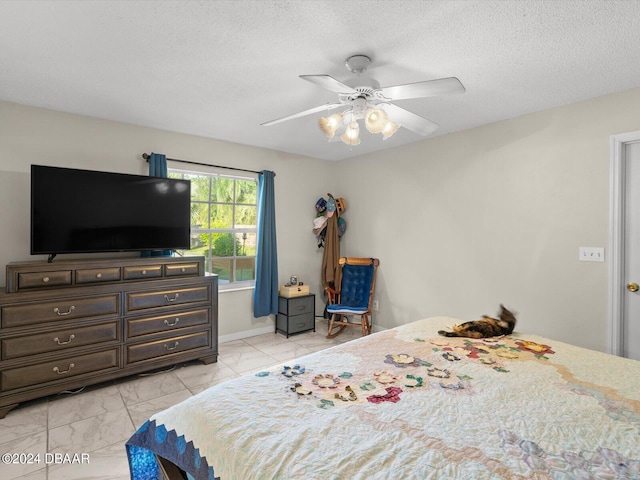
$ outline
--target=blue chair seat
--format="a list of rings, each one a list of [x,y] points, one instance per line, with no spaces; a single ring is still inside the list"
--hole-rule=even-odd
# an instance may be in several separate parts
[[[338,304],[330,305],[327,307],[327,311],[332,314],[341,314],[346,315],[353,314],[351,315],[358,314],[363,314],[368,311],[368,307],[354,307]]]

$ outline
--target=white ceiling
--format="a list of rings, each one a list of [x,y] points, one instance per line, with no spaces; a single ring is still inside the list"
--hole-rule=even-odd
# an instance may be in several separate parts
[[[559,0],[495,1],[360,0],[112,1],[0,1],[0,100],[230,141],[330,160],[343,159],[424,139],[404,128],[387,141],[364,132],[361,145],[350,147],[340,142],[329,143],[317,126],[318,114],[268,127],[259,126],[264,122],[336,100],[336,95],[297,77],[302,74],[328,74],[343,82],[351,77],[343,61],[352,54],[365,54],[373,58],[368,73],[384,86],[455,76],[466,86],[466,94],[395,102],[441,126],[432,137],[640,86],[640,1]],[[180,159],[180,152],[165,152]]]

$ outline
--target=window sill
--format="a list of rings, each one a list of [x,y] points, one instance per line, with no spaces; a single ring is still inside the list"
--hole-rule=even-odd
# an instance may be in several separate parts
[[[232,286],[225,288],[221,286],[219,286],[219,292],[220,294],[230,292],[234,292],[250,290],[254,290],[256,286],[250,285],[252,286]]]

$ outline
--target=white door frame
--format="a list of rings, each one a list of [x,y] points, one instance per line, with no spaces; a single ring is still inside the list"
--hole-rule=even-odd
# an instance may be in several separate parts
[[[624,267],[625,260],[624,255],[625,173],[625,144],[640,142],[640,131],[635,131],[610,136],[610,191],[609,260],[609,311],[608,315],[609,331],[608,346],[610,354],[623,355],[623,321]]]

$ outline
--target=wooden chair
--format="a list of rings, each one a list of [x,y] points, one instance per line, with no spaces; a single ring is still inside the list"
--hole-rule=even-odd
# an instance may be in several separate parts
[[[340,284],[336,289],[325,287],[329,297],[329,304],[326,311],[331,315],[327,338],[332,338],[338,335],[348,326],[361,327],[363,336],[370,334],[372,330],[371,317],[371,310],[377,270],[380,260],[373,258],[341,257],[339,261],[339,267],[341,271],[341,279]],[[360,316],[360,322],[349,322],[349,316]]]

